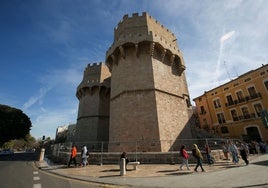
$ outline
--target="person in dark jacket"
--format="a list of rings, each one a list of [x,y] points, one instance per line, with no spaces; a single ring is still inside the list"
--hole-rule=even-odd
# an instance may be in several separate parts
[[[247,159],[249,151],[248,148],[244,143],[240,142],[239,147],[240,154],[242,159],[245,161],[246,165],[250,164],[249,163],[248,159]]]
[[[128,160],[126,152],[123,152],[120,157],[120,162],[122,158],[124,158],[126,163],[126,171],[127,169],[127,165],[129,162],[129,158]]]

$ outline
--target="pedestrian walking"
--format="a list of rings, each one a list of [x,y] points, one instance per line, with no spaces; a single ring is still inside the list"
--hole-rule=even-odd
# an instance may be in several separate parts
[[[238,153],[238,149],[234,142],[231,141],[229,145],[229,149],[227,149],[231,152],[232,158],[233,163],[237,164],[239,162]]]
[[[71,153],[70,158],[68,165],[69,168],[72,162],[74,162],[74,165],[77,166],[76,159],[77,153],[77,149],[75,145],[72,145]]]
[[[87,162],[88,154],[87,146],[83,146],[81,153],[82,161],[81,166],[84,167],[87,165],[88,161]]]
[[[247,166],[249,163],[249,162],[247,158],[249,151],[247,147],[244,143],[240,142],[239,148],[241,157],[245,162]]]
[[[207,158],[207,163],[210,164],[214,164],[214,160],[213,160],[211,155],[211,151],[210,147],[206,144],[205,145],[205,150]]]
[[[225,141],[224,143],[223,141],[222,145],[223,143],[222,148],[224,154],[225,160],[229,160],[228,153],[229,153],[228,146]]]
[[[203,156],[202,155],[197,145],[195,144],[193,144],[192,153],[192,155],[196,158],[197,162],[197,164],[194,170],[195,171],[197,172],[197,168],[200,166],[203,173],[205,171],[202,165]]]
[[[186,150],[186,146],[184,145],[182,145],[180,149],[180,154],[182,157],[182,163],[179,168],[181,171],[184,164],[185,164],[187,168],[187,170],[190,170],[188,163],[189,156]]]

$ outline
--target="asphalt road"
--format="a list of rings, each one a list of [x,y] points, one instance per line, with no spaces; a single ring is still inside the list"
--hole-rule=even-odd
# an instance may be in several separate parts
[[[75,180],[66,178],[48,173],[41,171],[35,167],[33,163],[36,159],[37,156],[33,153],[16,153],[11,156],[0,156],[0,188],[92,188],[109,187],[109,186],[82,181]]]

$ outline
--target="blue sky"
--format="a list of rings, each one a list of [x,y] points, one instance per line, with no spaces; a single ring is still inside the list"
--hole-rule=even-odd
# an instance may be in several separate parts
[[[176,35],[179,47],[183,53],[186,66],[186,73],[191,99],[202,95],[205,91],[224,83],[237,76],[268,63],[268,0],[222,0],[218,1],[212,0],[156,0],[152,1],[146,0],[72,0],[0,0],[0,103],[21,109],[30,117],[33,126],[31,132],[32,136],[39,138],[43,135],[55,138],[56,127],[76,122],[78,106],[78,100],[75,95],[77,86],[81,82],[85,66],[90,63],[105,61],[105,55],[113,40],[114,29],[125,14],[148,12],[153,17]]]

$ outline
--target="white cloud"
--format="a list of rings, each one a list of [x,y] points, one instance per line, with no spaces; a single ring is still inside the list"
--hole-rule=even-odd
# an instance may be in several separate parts
[[[222,43],[227,40],[231,38],[235,33],[235,31],[231,31],[227,33],[220,38],[220,42]]]
[[[86,66],[84,61],[88,59],[81,58],[78,62],[77,67],[72,67],[64,69],[56,69],[51,71],[46,75],[42,75],[39,79],[41,83],[42,88],[38,91],[36,95],[32,96],[23,106],[24,111],[31,117],[32,127],[31,134],[36,137],[40,137],[44,135],[54,138],[56,129],[58,126],[67,125],[70,123],[75,123],[77,114],[78,106],[78,101],[75,96],[77,86],[82,80],[83,75],[83,71],[82,67]]]
[[[40,104],[41,102],[41,101],[46,94],[50,89],[46,88],[41,88],[38,93],[37,95],[30,97],[30,99],[26,102],[24,103],[22,108],[24,109],[22,110],[27,110],[33,105],[39,102]]]

